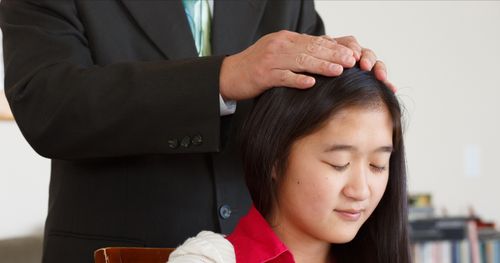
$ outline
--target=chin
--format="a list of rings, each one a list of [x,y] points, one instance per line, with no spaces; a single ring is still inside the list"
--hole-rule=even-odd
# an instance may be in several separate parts
[[[351,242],[356,236],[357,232],[357,231],[350,232],[348,231],[344,231],[346,232],[336,233],[335,232],[335,236],[329,239],[328,242],[334,244],[343,244]]]

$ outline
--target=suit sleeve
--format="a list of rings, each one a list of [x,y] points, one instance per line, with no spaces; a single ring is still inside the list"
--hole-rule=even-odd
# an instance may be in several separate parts
[[[3,0],[0,4],[0,25],[3,31],[5,74],[5,90],[16,121],[26,139],[35,150],[44,157],[60,159],[75,159],[153,154],[207,152],[217,152],[220,144],[219,85],[219,72],[223,57],[198,58],[186,60],[146,62],[126,62],[100,66],[95,65],[85,34],[85,30],[79,19],[73,1],[41,1]],[[183,143],[189,143],[190,147],[182,147]]]
[[[323,22],[321,18],[315,9],[314,2],[313,0],[303,0],[301,12],[298,25],[297,32],[304,33],[317,36],[325,34],[325,30]]]

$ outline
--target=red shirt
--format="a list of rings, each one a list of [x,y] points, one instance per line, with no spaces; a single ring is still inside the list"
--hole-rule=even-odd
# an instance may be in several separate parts
[[[295,263],[293,256],[286,246],[283,244],[270,227],[267,222],[254,206],[252,206],[248,214],[241,219],[235,229],[227,238],[232,244],[234,248],[237,263],[241,263],[245,262],[252,263]]]

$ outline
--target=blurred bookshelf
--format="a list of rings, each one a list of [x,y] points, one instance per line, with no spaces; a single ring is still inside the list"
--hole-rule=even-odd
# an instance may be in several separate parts
[[[431,194],[416,194],[409,197],[409,208],[410,232],[412,255],[415,263],[500,263],[500,233],[493,222],[486,222],[473,214],[464,216],[436,216],[432,202]]]

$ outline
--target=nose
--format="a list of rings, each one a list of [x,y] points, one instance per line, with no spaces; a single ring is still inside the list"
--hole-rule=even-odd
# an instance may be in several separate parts
[[[369,171],[368,168],[362,165],[358,165],[355,169],[351,169],[352,172],[348,175],[348,178],[343,190],[344,195],[347,197],[357,201],[362,201],[368,199],[370,195],[370,188],[368,182]]]

